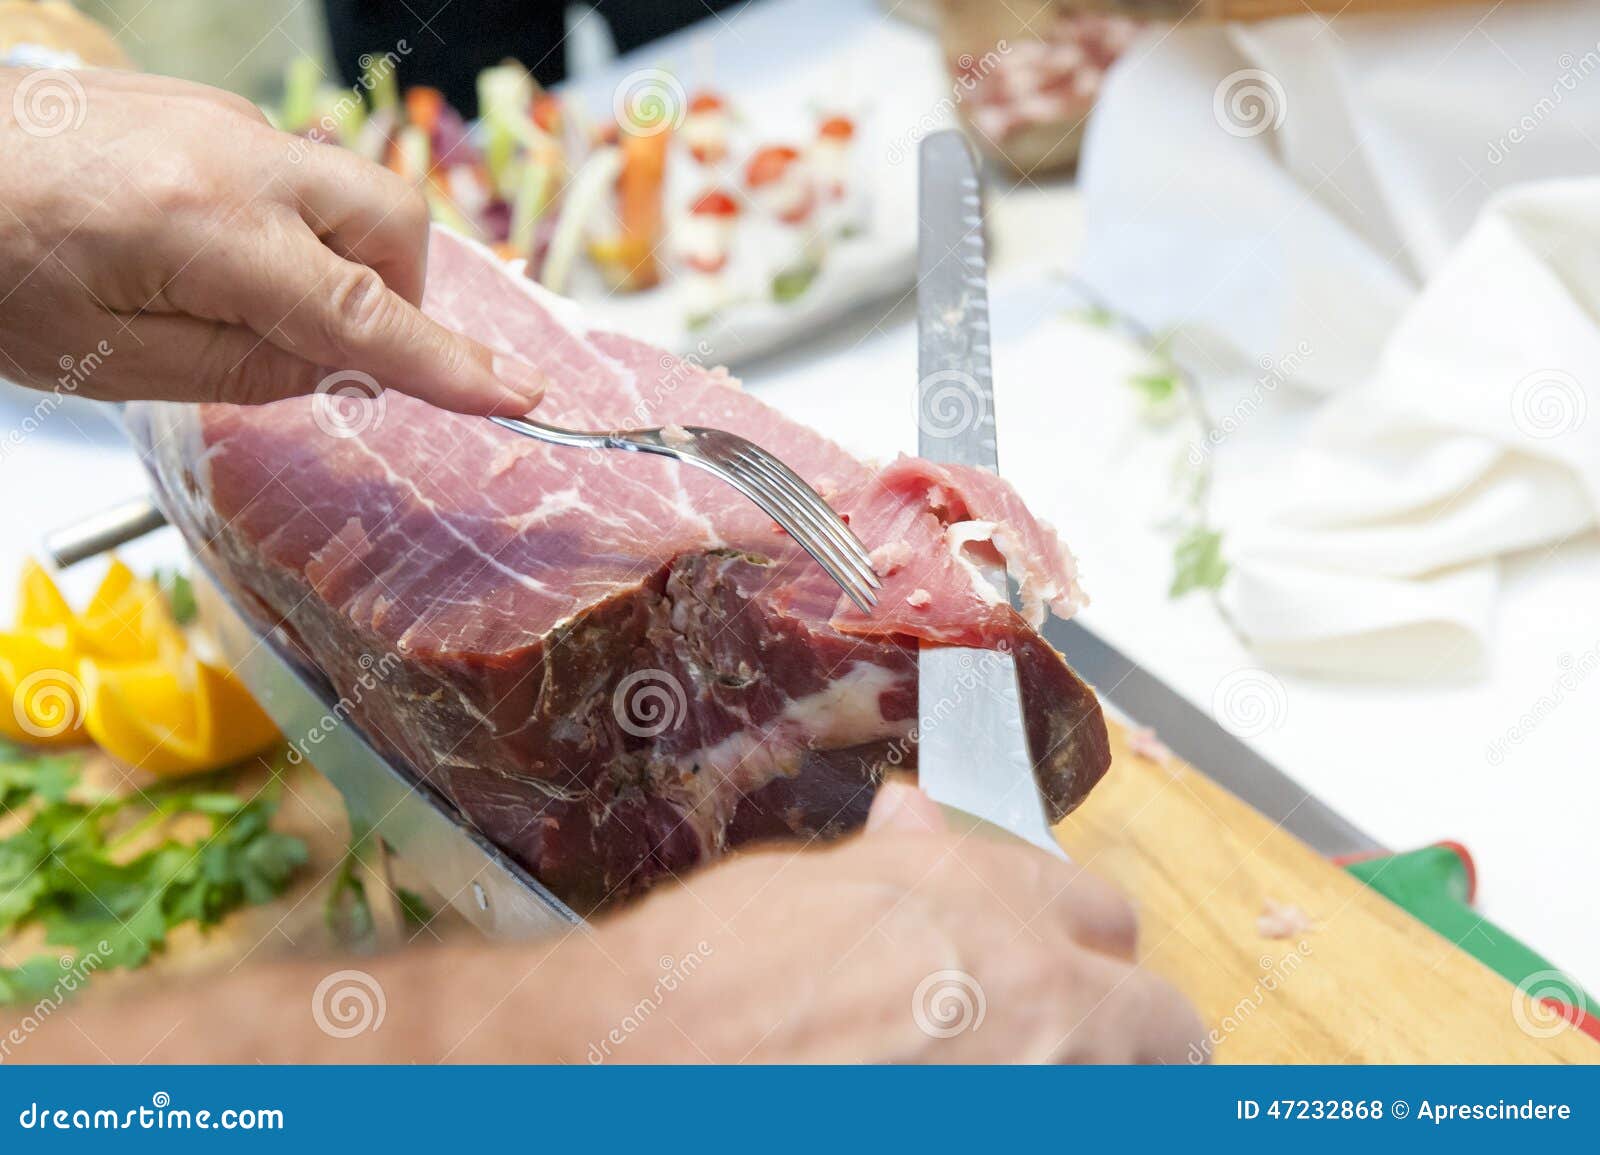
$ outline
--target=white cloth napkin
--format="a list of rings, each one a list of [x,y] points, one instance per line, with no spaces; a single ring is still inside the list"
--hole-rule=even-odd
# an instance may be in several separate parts
[[[1500,556],[1550,548],[1596,524],[1600,490],[1600,180],[1568,179],[1595,169],[1600,148],[1600,47],[1590,5],[1574,1],[1342,19],[1331,25],[1311,16],[1243,28],[1152,33],[1112,76],[1091,126],[1082,170],[1087,222],[1082,274],[1115,306],[1157,332],[1174,332],[1179,357],[1197,375],[1226,434],[1208,446],[1218,478],[1215,511],[1232,571],[1226,596],[1236,622],[1262,657],[1295,668],[1349,675],[1456,678],[1486,657]]]

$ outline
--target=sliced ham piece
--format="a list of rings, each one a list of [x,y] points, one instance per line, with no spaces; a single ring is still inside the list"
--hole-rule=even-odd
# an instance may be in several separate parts
[[[1106,770],[1110,753],[1097,699],[1031,626],[975,579],[983,564],[1005,562],[1034,608],[1069,613],[1082,601],[1070,555],[998,477],[904,458],[878,471],[740,390],[729,376],[613,333],[589,330],[571,304],[508,272],[489,252],[442,231],[433,236],[425,309],[442,322],[539,365],[552,380],[539,418],[578,429],[698,425],[728,428],[770,449],[828,495],[868,547],[893,553],[878,611],[861,615],[799,547],[734,490],[697,471],[644,455],[575,451],[521,438],[486,421],[438,411],[395,390],[330,422],[324,397],[258,407],[136,405],[128,416],[190,542],[206,544],[208,566],[263,628],[275,628],[348,704],[347,714],[376,745],[434,787],[569,903],[587,911],[758,838],[835,835],[861,823],[884,771],[915,764],[918,642],[1007,647],[1016,655],[1042,789],[1056,818],[1073,808]]]

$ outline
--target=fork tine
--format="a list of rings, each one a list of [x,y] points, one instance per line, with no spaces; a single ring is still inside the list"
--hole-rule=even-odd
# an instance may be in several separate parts
[[[696,427],[690,430],[689,449],[676,438],[667,439],[659,429],[588,432],[550,426],[532,419],[489,418],[517,434],[568,447],[633,451],[662,456],[702,468],[730,484],[756,504],[806,550],[863,612],[871,612],[881,585],[859,540],[810,487],[774,458],[743,438],[721,430]],[[741,460],[740,455],[749,450],[749,460]]]
[[[757,446],[751,445],[739,455],[794,498],[813,522],[853,559],[862,577],[875,588],[882,588],[866,547],[837,513],[808,485],[779,460]]]
[[[742,461],[704,458],[697,461],[737,488],[783,528],[829,575],[863,612],[869,612],[876,603],[876,593],[843,558],[827,539],[820,538],[811,526],[797,516],[793,503],[766,478],[754,472]]]
[[[798,515],[833,546],[834,550],[863,582],[873,589],[881,589],[881,583],[864,549],[834,512],[810,488],[798,493],[794,484],[763,464],[761,458],[743,452],[738,459],[745,468],[753,470],[778,491],[796,510]]]
[[[801,515],[794,502],[767,478],[755,472],[745,463],[736,460],[719,463],[726,477],[737,485],[803,547],[864,610],[876,604],[876,592],[856,566],[829,537],[823,536]]]
[[[864,545],[844,520],[809,484],[782,461],[756,444],[747,442],[741,449],[742,455],[816,512],[833,532],[835,538],[850,547],[851,552],[870,565],[870,557]]]

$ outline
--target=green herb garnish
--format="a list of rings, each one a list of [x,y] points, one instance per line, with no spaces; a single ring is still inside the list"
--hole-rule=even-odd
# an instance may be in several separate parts
[[[802,296],[814,281],[819,271],[819,266],[812,263],[781,271],[772,279],[772,298],[779,303],[789,303]]]
[[[165,597],[171,613],[178,626],[186,626],[193,621],[197,613],[197,605],[191,580],[179,571],[157,569],[154,575],[155,581]]]
[[[1193,527],[1177,542],[1174,553],[1174,577],[1169,593],[1170,597],[1176,598],[1194,590],[1203,589],[1215,590],[1221,587],[1229,568],[1221,553],[1221,533],[1199,525]]]
[[[368,852],[367,833],[359,832],[353,836],[326,897],[324,905],[324,918],[326,925],[337,940],[352,948],[370,945],[376,926],[364,880],[360,872],[361,865]]]
[[[174,787],[120,797],[76,801],[80,764],[73,758],[19,755],[13,748],[0,755],[13,810],[29,808],[25,827],[0,840],[0,936],[39,926],[48,944],[72,955],[85,970],[138,967],[164,945],[171,930],[189,921],[208,928],[239,907],[267,902],[283,892],[294,872],[308,860],[304,842],[269,828],[279,802],[274,791],[249,800],[223,790]],[[46,964],[59,975],[60,960],[54,955],[0,970],[0,1003],[28,997],[47,976]],[[192,822],[197,815],[210,823],[198,840],[160,836],[176,818]]]
[[[400,904],[402,913],[408,926],[418,929],[426,927],[434,917],[434,912],[431,906],[420,894],[405,887],[397,887],[394,892]]]

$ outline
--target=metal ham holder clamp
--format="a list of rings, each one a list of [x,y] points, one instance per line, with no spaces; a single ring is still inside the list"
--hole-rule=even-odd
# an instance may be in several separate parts
[[[279,630],[258,630],[212,576],[206,544],[185,537],[194,561],[192,578],[203,632],[217,647],[218,656],[251,692],[297,754],[315,765],[345,797],[353,822],[364,825],[421,874],[431,888],[485,934],[497,938],[528,938],[555,933],[583,920],[509,856],[485,838],[418,775],[388,762],[346,718],[348,708],[320,675],[305,668]],[[45,551],[57,567],[67,567],[137,539],[169,523],[158,500],[132,500],[45,537]]]

